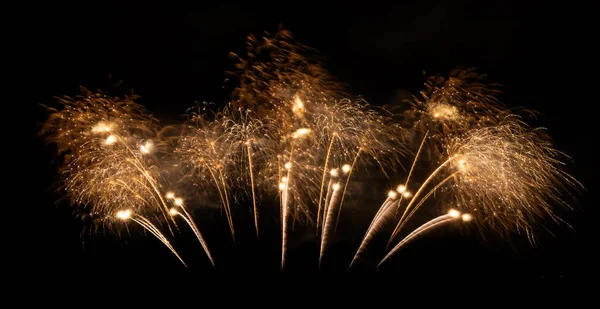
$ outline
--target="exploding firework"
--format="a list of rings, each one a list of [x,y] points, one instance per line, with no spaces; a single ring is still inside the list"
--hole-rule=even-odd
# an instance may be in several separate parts
[[[78,215],[90,220],[96,228],[105,227],[119,229],[123,226],[122,222],[130,219],[144,227],[162,242],[184,263],[166,238],[151,221],[165,222],[172,232],[172,220],[168,220],[169,208],[161,192],[160,144],[154,138],[159,128],[157,121],[146,112],[143,107],[134,101],[135,97],[131,96],[121,99],[113,98],[101,93],[93,93],[83,89],[82,95],[74,99],[67,97],[58,100],[64,108],[60,109],[49,108],[51,113],[40,132],[49,142],[57,146],[58,153],[62,155],[60,190],[77,208]]]
[[[389,259],[404,243],[432,227],[460,218],[479,228],[483,232],[496,232],[504,236],[514,233],[523,233],[533,244],[535,241],[533,229],[541,219],[550,218],[557,221],[561,220],[554,212],[554,206],[559,205],[569,207],[562,195],[582,186],[578,182],[562,170],[564,155],[550,146],[547,134],[538,129],[531,129],[515,115],[510,115],[496,125],[478,128],[452,139],[445,146],[446,154],[436,168],[423,179],[420,186],[413,186],[409,174],[405,183],[398,186],[397,190],[390,193],[371,223],[351,264],[355,262],[367,248],[369,243],[385,224],[401,214],[389,239],[388,246],[394,241],[408,221],[423,205],[447,207],[451,206],[457,209],[447,214],[431,220],[407,235],[384,258],[382,262]],[[439,203],[426,203],[433,195]],[[409,188],[413,188],[417,191],[413,195]],[[461,217],[459,210],[464,212]]]
[[[83,212],[100,222],[110,224],[113,220],[106,221],[106,217],[112,217],[126,205],[136,213],[152,216],[160,215],[166,217],[169,211],[159,191],[160,174],[159,157],[156,152],[161,150],[154,138],[159,127],[157,121],[130,97],[121,100],[112,98],[100,93],[92,93],[84,89],[83,95],[74,99],[68,97],[60,99],[63,109],[50,109],[51,113],[41,132],[49,143],[55,144],[63,159],[59,175],[62,175],[61,189],[68,198],[81,208],[78,212]]]
[[[521,233],[534,243],[534,230],[540,220],[547,217],[560,221],[554,210],[556,205],[569,206],[562,194],[582,186],[562,169],[565,157],[553,147],[543,130],[531,128],[497,99],[497,87],[484,81],[484,77],[474,70],[455,70],[446,78],[432,77],[407,109],[399,112],[374,106],[350,94],[323,69],[319,62],[306,56],[307,47],[296,43],[289,32],[281,31],[261,38],[249,36],[246,57],[232,55],[237,61],[235,76],[238,84],[227,106],[214,113],[206,113],[204,108],[193,109],[187,121],[180,125],[167,146],[160,134],[157,121],[130,97],[118,99],[86,91],[81,97],[60,99],[64,109],[53,109],[42,130],[49,143],[55,144],[62,157],[60,189],[80,213],[102,226],[119,227],[131,220],[149,231],[183,261],[160,229],[168,228],[172,234],[177,217],[184,221],[194,233],[213,266],[217,264],[186,203],[172,192],[164,179],[165,169],[177,169],[183,183],[191,183],[193,189],[216,201],[225,215],[231,236],[235,243],[237,231],[233,213],[236,207],[249,207],[257,240],[261,234],[261,215],[267,206],[278,210],[281,234],[281,270],[286,268],[289,241],[296,223],[312,228],[318,245],[319,269],[330,245],[334,242],[344,203],[352,197],[353,179],[376,170],[386,178],[400,181],[377,209],[350,263],[350,267],[359,262],[387,226],[392,227],[384,256],[377,265],[388,263],[405,244],[426,232],[451,223],[477,228],[483,233],[496,232],[502,235]],[[428,220],[414,214],[425,210],[434,216]],[[189,201],[197,192],[181,190]]]

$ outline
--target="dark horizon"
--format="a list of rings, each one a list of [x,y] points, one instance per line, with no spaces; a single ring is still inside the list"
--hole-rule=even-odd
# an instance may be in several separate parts
[[[229,99],[225,72],[233,67],[228,52],[243,53],[247,35],[276,31],[279,25],[292,32],[298,41],[313,48],[325,58],[324,67],[355,94],[376,105],[396,103],[407,94],[415,95],[422,90],[426,75],[446,75],[455,67],[475,67],[488,76],[488,80],[502,85],[500,100],[510,107],[524,106],[542,113],[528,123],[547,128],[556,148],[572,158],[567,170],[588,189],[577,196],[576,211],[565,213],[565,219],[574,229],[559,224],[549,225],[554,236],[542,232],[539,247],[529,247],[524,239],[503,242],[493,237],[487,243],[474,236],[463,236],[452,228],[424,236],[409,246],[388,270],[391,275],[405,267],[413,274],[434,273],[449,265],[457,265],[448,271],[450,275],[549,278],[578,278],[587,276],[597,266],[593,246],[593,153],[589,150],[591,110],[576,107],[571,94],[576,56],[566,50],[577,38],[568,35],[554,16],[565,9],[557,4],[526,5],[514,0],[487,6],[474,1],[455,3],[422,3],[359,7],[337,6],[313,8],[299,7],[294,12],[253,4],[228,4],[180,9],[130,6],[112,3],[92,8],[53,7],[34,13],[28,18],[37,25],[30,42],[39,52],[27,61],[32,70],[29,83],[34,89],[26,95],[35,110],[35,132],[46,114],[39,104],[53,104],[55,96],[77,96],[80,85],[92,90],[109,88],[122,81],[121,89],[130,90],[141,96],[140,103],[164,124],[180,123],[187,108],[200,100],[222,104]],[[198,242],[185,227],[173,243],[190,265],[189,271],[158,241],[150,236],[133,235],[120,238],[99,235],[80,238],[81,224],[66,205],[56,206],[57,195],[50,188],[56,175],[51,161],[53,154],[35,137],[37,152],[33,170],[40,171],[35,180],[34,243],[31,267],[37,273],[79,273],[153,269],[154,273],[183,272],[216,274],[232,272],[269,273],[278,272],[278,225],[265,217],[265,240],[256,245],[250,214],[240,208],[239,228],[247,233],[234,248],[224,218],[212,212],[198,222],[215,254],[217,270],[213,272]],[[299,274],[317,272],[318,249],[307,235],[306,241],[298,240],[289,253],[290,272]],[[333,245],[322,272],[344,273],[344,265],[352,258],[360,231],[347,231],[346,237]],[[228,267],[219,269],[219,262]],[[221,221],[209,225],[212,219]]]

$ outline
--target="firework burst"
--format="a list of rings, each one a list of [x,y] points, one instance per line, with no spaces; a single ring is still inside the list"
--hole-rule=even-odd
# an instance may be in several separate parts
[[[279,31],[275,35],[249,36],[246,57],[231,54],[237,63],[233,75],[237,86],[225,108],[209,115],[204,108],[193,109],[188,118],[169,138],[162,137],[157,121],[130,97],[118,99],[84,90],[81,97],[60,99],[63,109],[53,109],[41,132],[62,156],[60,190],[76,207],[77,213],[90,218],[98,225],[118,228],[131,220],[149,231],[183,261],[155,222],[168,227],[172,233],[177,218],[183,220],[192,230],[214,267],[216,261],[183,198],[164,190],[169,187],[164,178],[166,171],[175,168],[182,182],[193,183],[193,189],[219,201],[234,243],[237,231],[233,215],[235,207],[250,207],[256,238],[261,240],[261,214],[268,205],[279,210],[281,235],[281,270],[286,268],[289,241],[296,223],[306,225],[318,241],[318,269],[335,236],[345,201],[353,198],[352,181],[364,171],[378,171],[386,178],[399,182],[377,209],[350,263],[351,268],[367,253],[373,240],[389,226],[392,230],[384,254],[377,267],[389,261],[402,248],[421,234],[448,223],[475,227],[483,233],[522,234],[535,243],[534,230],[543,217],[563,221],[555,214],[554,205],[569,206],[565,193],[582,186],[563,170],[565,156],[554,148],[543,130],[530,128],[514,111],[503,106],[497,98],[497,86],[486,82],[484,76],[471,69],[453,71],[447,78],[431,77],[406,110],[376,107],[349,93],[316,60],[306,56],[309,48],[297,43],[288,31]],[[414,214],[425,208],[434,216],[419,222]],[[195,193],[186,190],[184,195],[188,201]]]
[[[82,89],[82,95],[76,98],[65,97],[58,100],[64,108],[60,109],[49,108],[50,114],[40,133],[46,138],[47,142],[54,144],[62,158],[60,173],[62,180],[59,188],[77,209],[78,214],[90,219],[96,227],[102,226],[115,228],[124,226],[116,223],[130,219],[144,227],[160,240],[181,260],[179,256],[163,235],[151,220],[166,222],[172,233],[173,220],[168,220],[169,208],[160,190],[161,184],[160,152],[161,144],[154,139],[159,128],[156,120],[145,111],[143,107],[135,102],[134,96],[119,99]]]
[[[541,220],[549,217],[556,221],[562,221],[553,211],[555,205],[569,206],[562,195],[575,189],[582,188],[580,184],[562,170],[564,155],[552,147],[547,136],[540,129],[531,129],[515,115],[510,115],[495,125],[472,130],[459,137],[451,138],[445,146],[446,154],[436,168],[422,180],[421,185],[417,187],[413,186],[409,175],[406,182],[393,191],[375,216],[351,264],[355,263],[366,250],[369,243],[385,224],[401,214],[389,239],[388,246],[393,242],[413,215],[424,205],[446,208],[453,207],[457,209],[447,214],[431,220],[407,235],[386,255],[380,264],[389,259],[404,243],[432,227],[461,218],[487,233],[496,232],[503,236],[515,233],[523,233],[534,244],[534,228]],[[434,203],[427,203],[432,196],[436,197]],[[416,188],[416,193],[410,193],[409,188]]]

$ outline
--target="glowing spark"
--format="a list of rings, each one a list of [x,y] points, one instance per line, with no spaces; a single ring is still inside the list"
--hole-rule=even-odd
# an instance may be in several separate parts
[[[431,115],[435,118],[442,120],[450,121],[457,120],[459,116],[459,114],[455,106],[453,106],[446,104],[440,103],[436,103],[438,104],[434,104],[430,105],[429,111]]]
[[[153,145],[151,141],[147,141],[145,144],[140,146],[140,151],[145,154],[150,153],[153,147]]]
[[[459,159],[457,162],[459,170],[463,172],[466,172],[466,164],[467,164],[465,160],[463,159]]]
[[[342,166],[342,170],[345,174],[350,172],[351,170],[351,165],[347,164],[345,164]]]
[[[292,108],[293,113],[294,113],[300,116],[303,114],[304,110],[304,104],[302,100],[297,93],[294,97],[294,104]]]
[[[307,135],[311,132],[311,129],[307,128],[300,128],[294,132],[292,136],[295,138],[298,138]]]
[[[457,218],[461,216],[460,212],[454,209],[450,209],[452,210],[449,210],[448,215],[452,217],[453,218]]]
[[[92,128],[92,132],[95,133],[102,133],[109,132],[112,130],[112,126],[113,125],[102,122],[100,122]]]
[[[115,135],[111,135],[107,137],[104,143],[107,145],[111,145],[115,143],[117,141],[117,137]]]
[[[118,211],[116,215],[116,217],[122,220],[126,220],[130,218],[132,213],[129,209],[126,210]]]

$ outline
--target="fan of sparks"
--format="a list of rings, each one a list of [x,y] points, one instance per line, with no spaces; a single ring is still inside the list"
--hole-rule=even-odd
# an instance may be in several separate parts
[[[294,236],[291,222],[312,227],[319,243],[319,269],[330,245],[338,236],[335,232],[344,213],[344,204],[352,196],[353,180],[364,172],[376,172],[389,181],[387,196],[377,205],[365,205],[373,214],[368,226],[355,226],[365,233],[348,263],[350,270],[366,254],[379,254],[369,250],[375,237],[387,237],[387,247],[377,267],[389,260],[409,241],[435,227],[452,224],[478,229],[483,233],[523,234],[533,243],[536,224],[547,218],[562,221],[554,212],[555,207],[568,207],[569,192],[582,186],[563,169],[566,156],[554,148],[544,130],[529,127],[521,117],[498,102],[496,87],[475,70],[454,70],[448,77],[434,76],[427,81],[424,90],[403,111],[396,106],[374,106],[350,94],[325,71],[319,62],[306,56],[313,51],[296,42],[289,32],[282,30],[274,34],[248,38],[246,57],[231,54],[236,63],[232,78],[238,84],[225,108],[210,112],[203,106],[190,109],[189,116],[178,128],[175,136],[165,137],[158,122],[131,96],[117,98],[84,89],[78,98],[59,98],[60,108],[49,108],[50,114],[40,132],[61,156],[57,190],[75,207],[77,214],[91,221],[95,227],[120,231],[131,222],[148,231],[160,241],[185,265],[184,260],[168,240],[178,232],[178,223],[185,223],[194,233],[213,266],[217,265],[194,217],[195,212],[184,202],[198,196],[191,190],[173,191],[172,175],[182,175],[177,181],[191,184],[190,188],[205,192],[220,205],[233,242],[237,234],[250,232],[236,230],[233,208],[249,207],[257,239],[261,236],[261,211],[273,206],[278,210],[281,234],[281,270],[286,268],[289,238]]]

